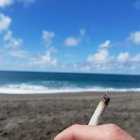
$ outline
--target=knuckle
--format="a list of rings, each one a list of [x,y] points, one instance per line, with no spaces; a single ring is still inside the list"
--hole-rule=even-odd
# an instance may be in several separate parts
[[[116,125],[114,124],[109,124],[109,126],[108,126],[110,130],[111,133],[116,134],[120,134],[122,131],[122,129]]]
[[[80,125],[78,124],[73,124],[70,128],[74,130],[79,129]]]

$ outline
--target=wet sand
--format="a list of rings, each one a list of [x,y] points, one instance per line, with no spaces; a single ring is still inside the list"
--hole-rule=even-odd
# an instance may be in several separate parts
[[[50,94],[20,95],[16,95],[0,94],[0,140],[52,140],[60,132],[67,127],[72,125],[76,123],[83,124],[87,124],[95,109],[101,97],[104,93],[67,93],[63,94]],[[104,115],[101,123],[114,123],[120,126],[137,139],[140,139],[140,93],[119,93],[109,93],[111,100],[109,106]]]

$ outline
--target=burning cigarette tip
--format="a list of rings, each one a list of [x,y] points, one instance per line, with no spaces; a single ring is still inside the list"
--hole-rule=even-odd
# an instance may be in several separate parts
[[[110,100],[110,98],[106,95],[108,94],[105,94],[102,99],[105,104],[108,105]]]

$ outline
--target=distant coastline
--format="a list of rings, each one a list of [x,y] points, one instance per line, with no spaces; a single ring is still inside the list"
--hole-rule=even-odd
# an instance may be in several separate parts
[[[100,72],[101,73],[97,72],[92,72],[94,73],[90,72],[85,72],[71,71],[40,71],[34,70],[36,71],[30,70],[0,70],[0,72],[11,72],[24,73],[24,72],[27,73],[53,73],[51,74],[55,73],[62,74],[62,73],[69,74],[85,74],[96,75],[94,74],[99,75],[116,75],[129,76],[127,75],[132,76],[140,76],[140,74],[132,73],[106,73],[108,72],[104,73]]]

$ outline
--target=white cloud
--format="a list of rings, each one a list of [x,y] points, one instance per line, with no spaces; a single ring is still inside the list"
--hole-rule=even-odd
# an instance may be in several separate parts
[[[96,54],[90,55],[87,57],[87,62],[94,63],[106,63],[109,59],[109,54],[108,50],[104,49],[99,50]]]
[[[97,53],[90,55],[87,57],[87,62],[96,63],[104,63],[108,62],[110,58],[108,50],[110,44],[110,40],[106,40],[105,42],[100,45],[99,44],[99,49]]]
[[[2,8],[12,4],[13,2],[13,0],[0,0],[0,7],[2,7]]]
[[[107,49],[110,45],[111,41],[109,40],[107,40],[99,46],[101,47],[99,48],[103,49]]]
[[[58,63],[57,59],[52,56],[53,51],[52,53],[52,51],[47,51],[45,54],[38,57],[34,57],[30,59],[32,60],[29,62],[31,66],[32,65],[36,65],[40,67],[47,67],[48,68],[56,66]]]
[[[22,39],[13,37],[12,31],[8,30],[4,37],[4,41],[5,43],[4,47],[9,48],[17,48],[21,46],[23,42],[23,40]]]
[[[113,56],[109,55],[108,51],[105,49],[100,49],[99,52],[92,55],[89,55],[85,61],[83,61],[84,67],[85,67],[89,68],[84,70],[87,70],[89,72],[109,72],[122,73],[126,72],[127,73],[135,72],[139,72],[140,66],[140,54],[136,54],[132,56],[127,52],[120,52],[116,57],[115,55]],[[82,70],[83,65],[79,64],[79,66],[77,63],[77,71],[80,70],[82,71],[83,69]],[[88,63],[85,63],[86,62]]]
[[[139,61],[140,63],[140,54],[137,54],[133,56],[129,56],[131,55],[127,52],[120,52],[117,56],[113,55],[110,54],[108,50],[109,46],[111,41],[108,40],[103,43],[104,44],[99,45],[99,49],[97,53],[95,53],[88,55],[85,61],[76,64],[76,66],[75,68],[73,64],[73,69],[76,71],[93,72],[119,72],[117,73],[126,72],[131,72],[129,73],[136,71],[140,68]],[[84,66],[85,68],[85,69],[83,68]]]
[[[8,29],[12,21],[13,20],[9,17],[1,13],[0,14],[0,33]]]
[[[140,45],[140,31],[136,31],[136,32],[131,33],[129,37],[128,36],[128,40],[133,42],[134,43],[138,45]]]
[[[79,39],[72,37],[68,37],[67,39],[66,37],[65,44],[65,45],[69,47],[78,46],[80,42]]]
[[[58,51],[53,47],[53,43],[52,39],[55,37],[55,33],[54,32],[50,32],[45,30],[42,32],[42,38],[45,43],[45,44],[47,48],[46,52],[43,54],[41,54],[37,56],[33,56],[29,58],[29,63],[27,63],[31,66],[29,67],[37,67],[42,69],[49,68],[49,69],[57,66],[58,62],[56,58],[52,55]]]
[[[43,41],[44,41],[46,46],[48,47],[52,47],[52,40],[55,36],[55,33],[53,32],[51,32],[44,30],[42,34]]]
[[[27,51],[19,49],[12,49],[2,48],[0,51],[0,58],[2,61],[0,68],[5,67],[4,69],[6,68],[8,70],[13,69],[18,70],[21,65],[26,64],[26,65],[23,66],[28,66],[27,65],[27,61],[29,58],[30,57]],[[25,68],[27,67],[23,67]]]
[[[82,28],[81,30],[80,28],[80,35],[78,37],[74,37],[72,36],[66,38],[64,42],[65,46],[70,47],[78,46],[83,40],[84,36],[85,38],[86,30]]]
[[[28,58],[28,53],[26,51],[22,50],[11,50],[13,51],[9,51],[9,55],[14,57],[21,58]]]
[[[3,33],[4,37],[3,38],[4,43],[4,47],[11,48],[17,48],[21,46],[23,41],[21,40],[23,39],[17,38],[15,38],[12,33],[12,32],[9,28],[11,24],[12,20],[11,18],[1,13],[0,14],[0,33]]]
[[[134,62],[140,62],[140,54],[137,54],[131,58],[131,61]]]
[[[27,6],[35,2],[37,0],[0,0],[0,8],[6,8],[4,7],[9,6],[14,3],[17,2],[23,3],[24,6]]]
[[[117,62],[123,63],[128,61],[129,59],[129,53],[127,52],[123,52],[119,54],[117,58],[116,57]]]

